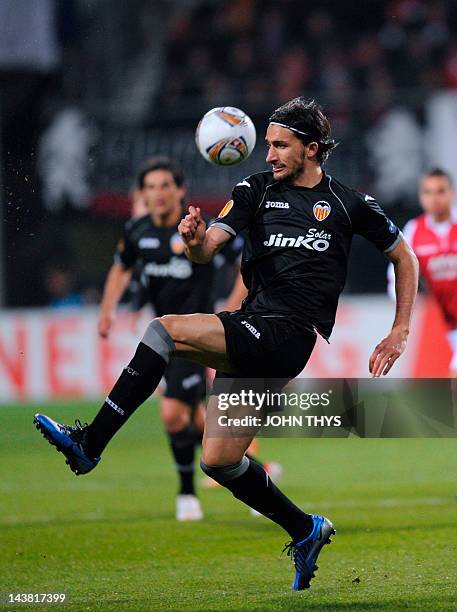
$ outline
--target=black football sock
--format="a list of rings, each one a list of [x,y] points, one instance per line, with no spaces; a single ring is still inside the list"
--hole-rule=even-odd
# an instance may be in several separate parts
[[[84,444],[85,450],[89,456],[94,457],[99,456],[111,439],[133,413],[153,392],[161,380],[171,352],[174,348],[174,344],[171,338],[158,320],[154,320],[149,326],[142,340],[139,344],[133,358],[125,368],[93,421],[87,428]]]
[[[165,360],[147,346],[140,342],[133,358],[118,379],[95,418],[88,428],[85,443],[85,449],[89,456],[99,456],[111,439],[133,413],[153,392],[162,378],[166,365]]]
[[[194,479],[194,460],[196,441],[195,432],[191,422],[178,432],[168,432],[169,439],[177,470],[180,480],[180,485],[179,494],[195,494]]]
[[[261,465],[244,457],[243,462],[249,461],[247,468],[242,474],[221,484],[230,490],[234,496],[284,528],[295,542],[301,541],[311,533],[313,526],[312,517],[301,510],[289,499],[279,489],[271,480]]]
[[[196,446],[200,446],[202,445],[203,437],[203,432],[195,429],[195,426],[193,426],[193,428],[194,442]]]
[[[246,451],[245,455],[249,460],[256,463],[261,466],[265,465],[264,464],[260,459],[255,457],[251,454],[247,452]]]

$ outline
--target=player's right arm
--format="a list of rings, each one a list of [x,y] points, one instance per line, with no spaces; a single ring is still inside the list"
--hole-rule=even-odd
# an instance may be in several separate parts
[[[130,238],[130,231],[132,222],[128,222],[124,229],[124,236],[118,243],[114,258],[114,262],[109,271],[105,284],[99,313],[98,330],[100,336],[104,338],[108,337],[109,332],[115,319],[116,308],[131,280],[133,272],[133,268],[138,256],[137,250],[134,243]]]
[[[206,224],[201,215],[200,208],[191,206],[190,205],[188,214],[181,221],[178,227],[179,233],[184,243],[186,256],[193,262],[203,264],[209,263],[217,252],[232,238],[227,231],[216,227],[212,227],[206,230]]]
[[[231,239],[248,226],[256,211],[265,189],[265,173],[260,173],[243,180],[234,187],[232,194],[232,200],[229,200],[207,230],[199,208],[189,206],[189,212],[179,225],[178,230],[185,245],[185,251],[188,258],[195,263],[209,263],[217,252]]]
[[[115,263],[111,267],[105,283],[102,300],[100,305],[100,309],[98,325],[98,331],[100,336],[104,338],[108,337],[109,332],[115,319],[116,308],[131,280],[132,276],[132,269],[125,268],[122,264]]]

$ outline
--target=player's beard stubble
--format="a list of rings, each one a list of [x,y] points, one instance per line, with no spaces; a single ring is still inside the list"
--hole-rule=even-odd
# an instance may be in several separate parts
[[[292,160],[287,164],[288,172],[282,176],[276,179],[279,182],[285,182],[293,184],[301,175],[304,171],[306,157],[304,149],[300,155],[296,157],[296,159]]]

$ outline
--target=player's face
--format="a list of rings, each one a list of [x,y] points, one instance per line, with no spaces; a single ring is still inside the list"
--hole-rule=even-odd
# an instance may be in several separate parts
[[[449,217],[453,200],[455,194],[449,181],[446,177],[440,176],[429,176],[423,178],[420,187],[420,202],[425,212],[429,214],[438,221],[444,220]]]
[[[177,186],[171,172],[167,170],[158,169],[147,173],[144,178],[142,192],[148,211],[152,214],[156,214],[161,216],[165,216],[173,212],[181,205],[181,201],[184,196],[184,188]]]
[[[305,146],[299,138],[289,129],[274,124],[270,124],[267,129],[265,141],[266,140],[268,151],[266,162],[271,164],[275,180],[286,180],[292,181],[298,177],[304,170],[307,159],[309,159],[315,154],[317,147],[316,143],[311,143]],[[315,151],[313,145],[316,145]]]

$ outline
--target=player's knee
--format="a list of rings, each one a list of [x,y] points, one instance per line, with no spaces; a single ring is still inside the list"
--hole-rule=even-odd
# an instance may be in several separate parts
[[[167,432],[171,433],[175,433],[180,431],[188,425],[190,421],[190,416],[187,412],[182,410],[178,410],[174,408],[167,407],[163,407],[160,413],[161,419]]]
[[[201,460],[200,462],[200,466],[204,473],[223,486],[228,482],[240,476],[246,472],[249,466],[249,459],[245,455],[239,463],[228,465],[210,465]]]
[[[175,344],[171,335],[166,328],[157,317],[156,319],[152,320],[147,329],[141,341],[162,357],[168,363],[169,358],[175,349]]]
[[[183,342],[185,341],[182,318],[182,315],[165,315],[155,320],[157,320],[163,326],[174,342]]]
[[[243,460],[244,456],[244,448],[239,448],[236,446],[223,445],[210,443],[207,437],[203,442],[201,457],[202,463],[209,466],[220,467],[237,464]]]

